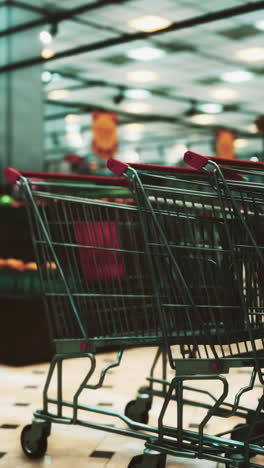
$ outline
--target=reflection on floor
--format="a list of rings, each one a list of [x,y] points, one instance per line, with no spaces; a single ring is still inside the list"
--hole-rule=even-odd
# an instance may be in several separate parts
[[[91,429],[54,424],[48,442],[48,451],[43,459],[36,461],[29,460],[22,453],[20,445],[20,432],[23,426],[31,422],[33,410],[41,407],[41,396],[48,364],[42,364],[19,368],[0,366],[1,389],[0,395],[0,468],[9,468],[39,466],[88,468],[126,468],[132,457],[143,452],[144,441]],[[135,398],[139,387],[146,384],[145,378],[148,374],[155,352],[154,348],[129,350],[125,352],[120,366],[108,372],[103,388],[99,390],[86,390],[80,399],[80,403],[123,413],[127,402]],[[67,360],[64,365],[63,398],[69,400],[89,369],[89,360],[85,359]],[[217,468],[216,462],[175,458],[168,456],[166,468],[190,468],[194,467],[207,468]],[[237,390],[249,382],[250,369],[238,369],[230,374],[231,388],[227,400],[232,402]],[[228,419],[212,418],[206,427],[206,433],[216,434],[230,429],[243,420],[232,417]],[[184,418],[184,426],[194,431],[205,414],[205,410],[195,407],[186,407]],[[93,422],[118,423],[122,427],[127,428],[125,423],[109,416],[80,412],[79,417]],[[262,390],[259,384],[242,398],[241,405],[255,408]],[[115,360],[116,352],[98,355],[96,376],[104,366]],[[161,407],[162,399],[156,397],[151,410],[149,424],[157,424],[157,418]],[[175,426],[177,414],[175,403],[170,403],[165,420],[170,426]],[[206,381],[199,384],[201,388],[212,391],[216,397],[221,393],[221,385]],[[186,392],[186,398],[209,402],[207,395],[198,395],[192,392]],[[56,383],[55,378],[50,393],[55,395]],[[168,369],[168,377],[173,377],[173,371]],[[68,409],[65,414],[70,416],[72,410]],[[264,459],[259,458],[258,463],[264,464]]]

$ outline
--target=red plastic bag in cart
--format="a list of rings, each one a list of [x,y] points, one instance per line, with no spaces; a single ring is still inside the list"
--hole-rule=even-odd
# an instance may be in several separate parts
[[[108,222],[79,221],[74,223],[75,234],[78,242],[78,244],[92,248],[80,248],[80,253],[81,265],[86,279],[89,283],[106,282],[119,279],[120,280],[125,279],[125,274],[117,228],[116,223],[112,221]]]

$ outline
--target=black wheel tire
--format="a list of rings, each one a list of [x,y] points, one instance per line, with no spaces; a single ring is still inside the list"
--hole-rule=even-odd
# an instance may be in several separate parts
[[[135,414],[135,407],[137,403],[137,400],[132,400],[126,405],[125,412],[125,416],[126,416],[136,422],[147,424],[149,419],[148,410],[145,410],[145,411],[141,413],[137,412]]]
[[[264,446],[264,419],[262,415],[262,419],[257,422],[253,430],[253,437],[254,437],[258,438],[256,445]],[[250,424],[255,424],[255,420],[251,418],[247,418],[247,424],[252,425]],[[252,443],[256,443],[254,441],[254,439]],[[258,439],[260,438],[261,436],[261,439]]]
[[[30,434],[32,426],[31,423],[30,425],[26,425],[23,429],[21,433],[21,444],[23,451],[28,458],[32,459],[36,459],[41,458],[45,455],[47,448],[47,437],[44,435],[39,439],[33,442],[31,442],[30,438]]]
[[[241,442],[245,442],[247,438],[248,430],[249,429],[244,427],[246,426],[243,424],[237,424],[233,429],[231,433],[231,438],[232,440],[236,440]],[[255,455],[254,451],[249,451],[249,454],[250,458],[255,456],[253,455]]]
[[[143,460],[143,455],[136,455],[138,456],[134,456],[131,460],[128,466],[128,468],[140,468],[141,464],[142,466]]]
[[[244,427],[246,425],[242,424],[237,424],[233,429],[231,433],[231,438],[232,440],[236,440],[242,442],[244,442],[246,439],[247,434],[248,430],[247,427],[245,430]]]
[[[166,468],[166,456],[165,456],[161,454],[159,457],[159,459],[158,463],[157,468]]]
[[[166,466],[166,460],[164,461],[165,462],[161,461],[158,468],[165,468]]]
[[[150,463],[149,459],[147,464],[145,459],[146,455],[142,454],[144,455],[138,455],[134,457],[133,457],[128,466],[128,468],[143,468],[147,466],[151,466],[154,468],[165,468],[166,466],[166,456],[162,454],[159,454],[157,458],[153,459],[150,465]]]

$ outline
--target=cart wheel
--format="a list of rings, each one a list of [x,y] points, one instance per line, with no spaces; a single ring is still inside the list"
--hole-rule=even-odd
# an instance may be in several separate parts
[[[143,456],[144,455],[136,455],[138,456],[134,456],[131,460],[128,466],[128,468],[137,468],[142,466]]]
[[[159,452],[148,450],[146,450],[144,454],[133,457],[128,466],[128,468],[165,468],[166,464],[166,455]]]
[[[148,394],[149,396],[149,398],[151,398],[152,390],[150,386],[143,386],[138,389],[138,392],[139,396],[141,394]]]
[[[263,416],[261,417],[263,418],[256,422],[255,427],[254,425],[253,433],[252,438],[253,436],[253,442],[251,443],[256,443],[256,445],[263,446],[264,444],[264,420]],[[252,424],[252,421],[248,420],[250,421],[247,421],[248,424]],[[254,442],[254,436],[257,440],[257,442]],[[253,423],[255,423],[254,421]]]
[[[243,455],[238,453],[239,454],[234,454],[231,456],[232,460],[231,462],[227,462],[225,466],[227,467],[225,468],[248,468],[248,463],[244,461],[244,457]],[[227,457],[229,456],[228,454]]]
[[[150,410],[152,402],[152,399],[150,395],[141,393],[143,394],[139,394],[138,398],[135,400],[130,401],[126,406],[125,411],[125,416],[126,416],[136,422],[141,422],[139,423],[147,424],[149,419],[148,415],[148,411]]]
[[[231,433],[231,438],[232,440],[236,440],[241,442],[245,442],[247,440],[248,434],[248,428],[247,426],[246,428],[244,424],[237,424],[233,429]],[[257,437],[263,434],[263,424],[262,422],[262,427],[256,427],[254,433],[253,432],[253,437]],[[252,457],[256,454],[253,450],[249,451],[249,456]],[[256,445],[260,445],[259,441]],[[254,440],[252,440],[252,443],[254,443]]]
[[[43,457],[47,449],[47,438],[46,434],[43,434],[40,438],[33,440],[31,436],[31,432],[32,426],[30,423],[30,425],[26,425],[23,429],[21,433],[21,445],[23,450],[25,454],[28,458],[35,459]]]
[[[243,424],[237,424],[233,429],[231,433],[231,438],[232,440],[236,440],[242,442],[243,442],[246,440],[248,432],[248,428]]]

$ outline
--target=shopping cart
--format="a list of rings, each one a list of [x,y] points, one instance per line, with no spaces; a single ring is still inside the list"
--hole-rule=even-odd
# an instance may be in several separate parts
[[[149,412],[152,406],[153,397],[158,397],[165,398],[169,382],[167,378],[168,372],[168,362],[166,348],[161,345],[157,350],[147,378],[148,382],[148,386],[143,386],[138,389],[137,398],[127,403],[124,414],[134,421],[141,422],[147,425],[149,418]],[[150,176],[156,172],[174,175],[174,183],[179,181],[183,187],[184,180],[187,180],[187,188],[190,188],[190,181],[192,181],[192,189],[199,190],[201,182],[203,184],[205,173],[183,166],[162,166],[154,164],[132,163],[130,165],[133,169],[148,172],[150,181]],[[182,344],[180,352],[190,357],[194,357],[195,353],[194,347],[186,347]],[[192,406],[202,406],[208,409],[208,405],[202,404],[200,402],[185,399],[183,403]],[[154,375],[158,373],[161,373],[162,381]],[[236,179],[240,177],[234,173],[230,177]],[[177,400],[176,395],[171,398]],[[197,392],[198,390],[194,388],[193,391]]]
[[[149,418],[149,412],[152,406],[153,397],[165,398],[170,382],[168,379],[168,358],[165,346],[160,346],[157,351],[150,369],[150,373],[147,378],[148,386],[139,387],[136,399],[129,402],[125,409],[125,415],[134,421],[142,422],[147,425]],[[203,190],[206,176],[204,172],[181,166],[162,166],[154,164],[130,163],[130,167],[148,174],[148,183],[151,183],[151,175],[153,175],[155,184],[155,173],[166,175],[172,175],[174,187],[177,183],[183,189],[190,189],[198,191]],[[209,410],[213,406],[196,398],[190,399],[184,398],[183,403],[185,405],[200,407]],[[180,354],[190,358],[195,357],[196,351],[195,346],[180,345]],[[210,392],[194,387],[184,386],[191,392],[198,393],[201,395],[207,395],[214,403],[215,397]],[[240,406],[235,414],[247,419],[252,416],[252,412],[247,408]],[[236,172],[223,171],[225,177],[230,180],[243,180],[242,176]],[[226,411],[226,413],[233,410],[233,406],[225,403],[225,411],[222,407],[220,412]],[[236,434],[234,430],[231,437],[236,438]],[[154,376],[161,373],[161,379]],[[172,399],[177,401],[177,397],[175,394]],[[171,184],[167,178],[167,185]]]
[[[155,301],[148,278],[147,265],[137,208],[132,204],[131,195],[126,190],[127,182],[124,178],[74,176],[24,171],[23,174],[8,168],[4,173],[9,181],[17,184],[27,204],[32,235],[41,281],[49,325],[56,348],[56,353],[52,361],[44,389],[43,410],[35,412],[33,424],[25,427],[21,436],[22,447],[28,457],[37,458],[44,455],[52,422],[79,424],[103,429],[118,433],[127,434],[127,430],[89,423],[79,419],[80,409],[117,417],[139,430],[145,427],[122,415],[102,409],[86,407],[78,403],[82,392],[89,388],[102,388],[108,370],[120,364],[124,348],[141,344],[154,345],[162,345],[162,336],[154,332],[158,327]],[[75,357],[88,357],[91,362],[91,368],[71,402],[65,402],[62,398],[62,360]],[[116,361],[106,366],[101,373],[98,384],[90,386],[89,381],[95,370],[95,351],[110,347],[121,349],[118,353]],[[57,399],[52,399],[49,395],[50,383],[56,371],[58,380]],[[120,196],[116,200],[116,192],[119,185],[125,193],[122,204]],[[64,408],[72,408],[72,419],[64,416]],[[57,267],[52,270],[45,267],[52,261]],[[134,431],[134,436],[147,439],[147,435],[143,436]],[[49,409],[55,404],[57,408],[56,414]]]
[[[228,243],[229,228],[223,221],[225,211],[218,194],[206,179],[198,190],[182,188],[172,175],[163,176],[129,169],[125,165],[129,185],[138,206],[93,199],[87,190],[88,179],[66,177],[67,184],[61,185],[65,178],[55,175],[53,183],[49,182],[50,175],[44,175],[36,190],[32,190],[31,173],[20,174],[7,170],[8,179],[19,184],[30,207],[29,215],[50,326],[55,340],[57,354],[53,358],[44,391],[43,409],[35,412],[32,426],[25,427],[22,433],[22,446],[29,457],[41,457],[45,452],[52,422],[81,425],[147,440],[145,454],[130,461],[130,467],[165,467],[166,453],[193,458],[197,457],[232,463],[239,450],[244,452],[242,461],[246,460],[248,452],[263,454],[264,450],[257,444],[240,442],[206,435],[203,430],[206,423],[219,409],[227,394],[227,380],[218,372],[225,373],[233,365],[241,366],[250,364],[254,369],[250,385],[237,396],[233,410],[235,415],[241,395],[253,386],[260,358],[252,356],[248,331],[240,312],[240,296],[238,291],[230,303],[230,295],[223,295],[227,281],[221,284],[220,269],[227,274],[226,267],[232,253]],[[170,365],[177,373],[170,383],[159,419],[158,428],[139,423],[121,414],[79,404],[79,397],[85,389],[100,388],[109,369],[120,364],[124,347],[135,346],[161,346],[166,350]],[[182,397],[184,380],[219,380],[223,385],[223,393],[201,423],[197,433],[182,428]],[[62,363],[64,359],[85,356],[91,361],[91,368],[71,401],[62,400]],[[114,344],[120,348],[116,362],[110,364],[102,371],[98,384],[90,385],[89,381],[94,372],[96,348]],[[113,416],[128,423],[134,429],[129,431],[118,427],[85,421],[79,418],[80,409]],[[162,422],[176,386],[178,407],[177,428],[168,427]],[[179,357],[182,345],[197,352],[197,358],[174,359],[172,345]],[[48,397],[49,384],[56,369],[58,389],[57,399]],[[202,299],[194,280],[201,277],[204,289]],[[54,261],[58,267],[53,270],[44,270],[47,261]],[[72,408],[72,417],[65,417],[64,408]],[[210,266],[203,252],[212,252]],[[241,333],[243,344],[236,342],[237,332]],[[124,178],[116,178],[114,184],[125,183]],[[175,250],[183,252],[175,258]],[[49,410],[53,403],[57,411]],[[196,251],[201,253],[201,257],[194,255]],[[257,328],[261,338],[261,325]],[[245,356],[240,352],[243,347]]]
[[[152,267],[153,289],[158,292],[160,315],[165,344],[171,367],[177,370],[177,375],[167,388],[167,393],[159,420],[159,441],[147,446],[161,451],[164,440],[163,419],[174,391],[177,391],[178,414],[177,429],[177,449],[189,451],[183,440],[189,437],[183,429],[183,391],[189,388],[182,384],[185,380],[218,379],[223,382],[223,394],[208,411],[207,415],[199,426],[197,456],[226,462],[227,466],[256,466],[249,464],[249,457],[256,453],[254,444],[261,446],[264,442],[263,405],[264,401],[262,396],[255,412],[249,411],[245,412],[246,425],[241,425],[232,431],[232,438],[243,442],[239,445],[229,445],[225,439],[207,453],[209,440],[204,434],[204,427],[213,415],[228,417],[242,414],[243,408],[238,406],[242,395],[252,389],[257,375],[263,385],[263,299],[261,294],[263,265],[262,241],[264,185],[249,184],[245,181],[225,179],[220,168],[208,174],[207,183],[197,191],[175,181],[172,174],[166,176],[138,170],[112,159],[107,166],[119,175],[126,175],[138,207],[149,258]],[[231,367],[253,366],[250,384],[238,392],[233,405],[223,405],[228,391],[227,381],[220,374],[227,373]],[[193,345],[196,356],[190,359],[178,359],[174,344]],[[256,166],[260,175],[264,165],[243,167],[243,162],[237,162],[235,171],[252,174]],[[225,455],[224,459],[218,458],[217,452],[221,448]],[[202,169],[206,162],[199,160],[201,165],[193,166]],[[141,466],[142,459],[135,460],[135,466]],[[232,173],[227,164],[223,171]],[[167,381],[159,380],[167,386]]]

